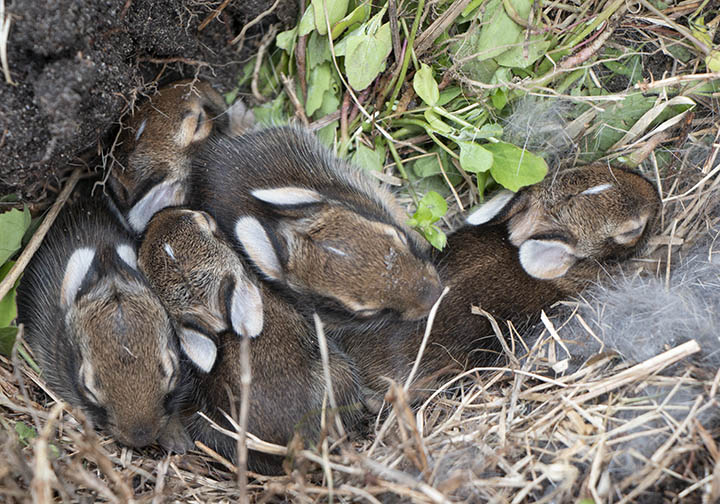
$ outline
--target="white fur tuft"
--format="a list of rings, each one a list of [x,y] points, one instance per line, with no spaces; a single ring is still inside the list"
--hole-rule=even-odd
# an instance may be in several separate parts
[[[601,193],[606,191],[612,188],[614,184],[606,183],[605,184],[601,184],[587,189],[579,194],[583,195],[592,195]]]
[[[247,282],[237,281],[232,297],[230,318],[233,330],[239,335],[253,338],[257,336],[261,333],[263,326],[263,305],[259,290],[254,284]]]
[[[116,246],[116,251],[119,257],[129,266],[133,269],[137,269],[137,258],[136,253],[133,247],[127,244],[120,244]]]
[[[133,230],[139,233],[143,231],[154,214],[167,207],[181,204],[185,196],[181,184],[177,182],[170,182],[166,181],[155,186],[137,203],[131,208],[128,214],[127,220]]]
[[[179,333],[179,337],[182,348],[184,352],[197,367],[204,372],[207,373],[211,370],[215,362],[217,355],[217,348],[214,342],[206,336],[198,332],[188,328],[182,328]]]
[[[279,259],[269,238],[265,230],[259,221],[252,217],[240,217],[236,223],[235,230],[236,237],[243,247],[251,261],[268,277],[275,280],[279,280],[282,276],[282,270]]]
[[[259,189],[252,191],[252,195],[257,199],[276,206],[288,206],[317,203],[323,200],[323,196],[314,190],[297,187],[288,186],[274,189]]]
[[[487,223],[499,214],[512,200],[515,196],[516,193],[508,190],[501,190],[476,210],[469,214],[466,220],[467,224],[472,225],[479,225]]]
[[[77,295],[81,285],[94,259],[95,249],[85,247],[75,250],[68,261],[63,280],[61,290],[61,295],[62,303],[67,307],[73,303]]]

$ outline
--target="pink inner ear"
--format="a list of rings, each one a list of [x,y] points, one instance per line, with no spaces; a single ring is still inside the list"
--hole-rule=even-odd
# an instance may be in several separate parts
[[[519,254],[520,262],[523,268],[530,276],[540,279],[549,279],[558,278],[566,274],[570,267],[574,265],[577,260],[573,248],[564,242],[552,240],[527,240],[521,245]]]

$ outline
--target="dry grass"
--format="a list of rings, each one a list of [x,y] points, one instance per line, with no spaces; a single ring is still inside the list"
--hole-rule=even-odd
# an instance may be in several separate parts
[[[24,360],[0,358],[0,500],[7,502],[130,502],[234,502],[246,492],[251,502],[597,502],[715,502],[720,496],[720,454],[717,425],[719,371],[691,366],[687,358],[699,349],[691,341],[634,365],[615,359],[610,352],[598,354],[572,373],[558,350],[575,337],[564,320],[543,319],[546,332],[530,346],[516,331],[505,347],[504,361],[498,366],[466,371],[432,392],[420,406],[411,408],[402,384],[389,384],[385,413],[371,425],[371,432],[363,441],[328,438],[315,449],[273,446],[247,435],[248,446],[269,453],[292,454],[287,476],[273,477],[251,474],[247,485],[238,485],[235,466],[203,446],[184,456],[169,456],[153,449],[138,451],[125,448],[89,429],[82,416],[59,402],[33,369]],[[679,248],[696,240],[718,225],[717,207],[720,202],[718,96],[701,98],[693,114],[685,114],[678,123],[648,128],[656,108],[646,114],[613,148],[613,155],[637,155],[663,195],[664,207],[655,252],[629,266],[668,276]],[[629,25],[643,21],[643,34],[660,48],[674,27],[676,17],[665,19],[642,2],[623,22]],[[586,128],[605,105],[623,99],[633,88],[587,102],[593,105],[584,116],[564,125],[575,147],[596,133],[597,127]],[[694,65],[676,66],[661,84],[683,89],[676,101],[688,100],[693,87],[709,78]],[[675,157],[671,168],[661,174],[653,149],[665,146]],[[558,94],[541,83],[531,93],[557,99]],[[696,9],[703,2],[680,2],[675,13]],[[32,426],[35,434],[18,434],[21,426]],[[648,81],[642,86],[655,89],[661,81]],[[573,62],[594,69],[585,59]],[[657,108],[668,106],[660,99]]]

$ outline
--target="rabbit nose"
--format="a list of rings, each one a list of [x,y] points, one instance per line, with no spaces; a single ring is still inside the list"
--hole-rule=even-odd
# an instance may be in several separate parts
[[[421,289],[419,298],[420,300],[420,306],[423,311],[428,312],[436,302],[440,296],[443,290],[441,284],[432,283],[427,285],[426,285]]]
[[[127,444],[133,447],[139,448],[150,444],[155,441],[156,436],[155,435],[154,429],[148,426],[139,426],[131,430],[129,438]]]

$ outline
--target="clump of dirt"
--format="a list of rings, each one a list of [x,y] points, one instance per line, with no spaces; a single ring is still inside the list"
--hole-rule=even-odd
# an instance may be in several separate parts
[[[49,182],[57,178],[68,163],[82,162],[76,158],[81,152],[96,153],[121,116],[152,83],[197,76],[209,80],[225,91],[232,89],[242,64],[255,47],[253,43],[270,24],[290,25],[296,22],[297,1],[283,0],[248,33],[248,39],[240,53],[229,43],[240,31],[243,25],[271,7],[273,0],[233,1],[200,31],[199,26],[221,5],[222,1],[154,0],[50,0],[5,0],[5,9],[12,22],[8,43],[8,61],[14,86],[0,80],[0,196],[15,192],[24,200],[37,200]]]

